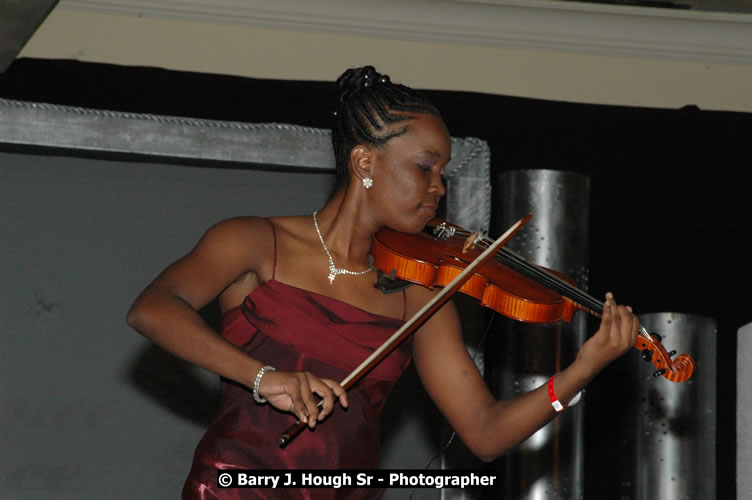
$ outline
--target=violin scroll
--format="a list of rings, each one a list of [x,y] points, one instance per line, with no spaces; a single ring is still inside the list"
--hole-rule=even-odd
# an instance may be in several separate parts
[[[672,382],[680,383],[690,379],[694,371],[696,365],[694,360],[690,355],[684,354],[679,355],[675,359],[671,359],[676,351],[667,352],[661,342],[661,338],[658,334],[648,333],[642,328],[634,347],[642,351],[643,359],[652,362],[656,369],[653,375],[657,377],[662,376]]]

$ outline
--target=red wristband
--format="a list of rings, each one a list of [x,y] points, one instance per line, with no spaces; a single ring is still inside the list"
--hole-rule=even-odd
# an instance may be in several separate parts
[[[564,406],[558,399],[555,393],[554,386],[554,380],[557,375],[553,375],[548,382],[548,392],[551,403],[557,414],[561,412],[568,407]],[[569,403],[569,406],[573,406],[578,403],[582,395],[582,391],[579,391]]]
[[[552,375],[548,382],[548,392],[551,403],[556,413],[560,413],[566,408],[558,399],[555,393],[554,386],[554,380],[556,375]]]

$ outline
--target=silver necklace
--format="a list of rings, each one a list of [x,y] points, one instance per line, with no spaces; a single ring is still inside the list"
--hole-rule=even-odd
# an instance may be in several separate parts
[[[329,261],[329,273],[328,278],[331,286],[332,285],[336,276],[342,274],[357,276],[366,274],[372,271],[372,267],[361,271],[351,271],[347,269],[341,269],[336,267],[332,256],[325,243],[317,222],[317,212],[313,212],[313,217],[314,225],[320,241]]]

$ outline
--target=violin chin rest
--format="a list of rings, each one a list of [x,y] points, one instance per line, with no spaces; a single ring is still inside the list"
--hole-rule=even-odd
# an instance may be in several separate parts
[[[395,272],[388,274],[378,271],[378,275],[377,280],[374,286],[385,294],[388,294],[400,292],[404,290],[413,284],[411,282],[399,279],[395,277]]]

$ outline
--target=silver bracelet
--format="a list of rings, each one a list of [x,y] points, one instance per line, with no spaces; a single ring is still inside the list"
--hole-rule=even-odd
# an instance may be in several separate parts
[[[257,374],[254,382],[252,391],[254,400],[259,404],[263,404],[267,402],[267,400],[259,395],[259,386],[262,378],[265,372],[270,371],[275,371],[275,368],[267,365],[262,367]]]

